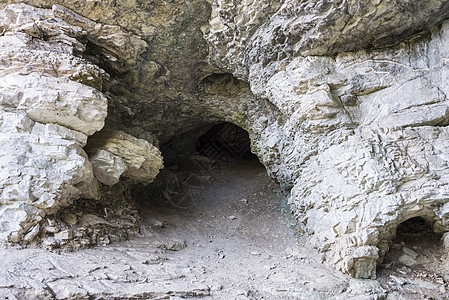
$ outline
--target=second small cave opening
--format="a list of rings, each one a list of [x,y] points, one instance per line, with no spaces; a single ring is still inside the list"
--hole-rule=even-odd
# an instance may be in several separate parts
[[[378,270],[379,274],[381,278],[387,278],[390,276],[395,276],[429,274],[428,276],[433,276],[438,264],[445,259],[445,252],[442,245],[441,236],[433,231],[433,222],[421,216],[417,216],[408,219],[397,225],[395,235],[391,241],[389,246],[389,250],[386,254]]]
[[[422,249],[439,248],[441,241],[441,237],[439,234],[435,233],[432,227],[432,223],[421,216],[417,216],[408,219],[397,225],[396,232],[395,236],[391,243],[393,248],[398,246],[405,247],[417,249]]]

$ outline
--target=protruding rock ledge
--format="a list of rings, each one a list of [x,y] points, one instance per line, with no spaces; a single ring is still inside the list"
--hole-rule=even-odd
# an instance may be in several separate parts
[[[122,176],[131,180],[136,183],[142,183],[147,184],[152,182],[163,167],[163,160],[160,151],[154,146],[145,140],[139,139],[120,131],[103,131],[96,134],[90,138],[86,150],[89,155],[93,168],[95,176],[101,183],[111,186],[117,183]]]

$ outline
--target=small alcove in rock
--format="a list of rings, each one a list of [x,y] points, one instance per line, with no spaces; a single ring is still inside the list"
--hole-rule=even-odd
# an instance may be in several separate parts
[[[378,269],[378,274],[382,283],[389,288],[404,288],[405,284],[408,283],[407,287],[413,288],[415,281],[428,286],[438,285],[439,270],[446,260],[446,255],[442,245],[441,236],[433,231],[432,222],[422,217],[419,216],[408,219],[397,225],[395,236],[390,243],[390,248]],[[396,287],[392,287],[388,278],[399,278],[395,282],[399,280]],[[422,283],[424,279],[428,283]]]

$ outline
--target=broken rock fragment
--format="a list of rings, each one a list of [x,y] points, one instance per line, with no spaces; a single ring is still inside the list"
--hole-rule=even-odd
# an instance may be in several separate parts
[[[117,131],[105,131],[92,136],[86,149],[88,153],[97,179],[104,184],[111,186],[117,183],[122,176],[137,182],[144,183],[148,183],[152,182],[163,167],[163,161],[160,151],[146,140],[136,138],[124,132],[115,130]]]

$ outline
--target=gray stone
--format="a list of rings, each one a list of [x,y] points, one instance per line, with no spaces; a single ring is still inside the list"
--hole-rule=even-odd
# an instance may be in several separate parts
[[[442,238],[444,247],[447,249],[449,249],[449,234],[447,231],[443,236]]]
[[[157,243],[157,247],[161,249],[172,251],[179,251],[187,247],[187,242],[185,241],[163,241]]]
[[[413,266],[417,264],[418,264],[418,258],[419,254],[412,250],[406,247],[404,247],[403,250],[404,254],[400,256],[398,260],[403,264],[409,267]]]
[[[69,229],[70,230],[65,230],[55,233],[54,236],[55,240],[60,241],[69,240],[73,238],[73,231]]]

